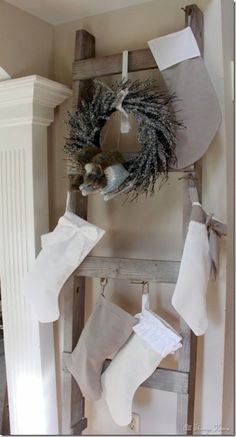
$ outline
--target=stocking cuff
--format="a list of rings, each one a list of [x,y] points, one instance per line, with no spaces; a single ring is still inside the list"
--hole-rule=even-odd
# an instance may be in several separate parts
[[[72,212],[67,211],[59,220],[58,224],[53,232],[48,233],[41,236],[41,244],[42,248],[50,245],[59,243],[67,240],[72,237],[79,232],[83,236],[87,239],[96,242],[94,241],[98,240],[104,235],[105,231],[94,225],[86,221]]]
[[[190,27],[186,27],[184,30],[164,36],[148,41],[149,46],[151,51],[160,70],[161,71],[166,69],[169,67],[185,60],[200,56],[200,52],[196,41],[192,31]]]
[[[150,345],[163,358],[170,353],[173,353],[182,346],[181,342],[182,338],[178,334],[174,332],[170,326],[165,323],[159,318],[149,310],[145,310],[136,316],[140,320],[138,324],[133,327],[134,332]]]

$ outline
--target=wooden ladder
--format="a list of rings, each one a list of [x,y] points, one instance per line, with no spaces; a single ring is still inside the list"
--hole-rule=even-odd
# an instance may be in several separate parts
[[[95,257],[88,256],[64,287],[63,318],[63,345],[62,382],[62,434],[80,435],[87,426],[87,420],[84,416],[84,399],[75,381],[66,368],[66,358],[73,350],[83,329],[84,323],[85,281],[86,277],[108,278],[124,280],[144,280],[174,284],[177,280],[180,262],[167,261]],[[180,350],[178,370],[162,368],[157,368],[151,377],[143,383],[144,387],[177,393],[177,435],[193,434],[197,339],[197,338],[181,318],[180,323],[180,333],[183,338],[183,346]],[[91,79],[121,73],[122,53],[96,58],[95,53],[95,38],[85,30],[76,31],[75,60],[73,64],[73,102],[75,106],[85,98],[90,89]],[[194,33],[200,49],[203,53],[203,14],[195,4],[185,7],[185,26],[190,25]],[[129,51],[129,72],[153,69],[158,68],[149,49]],[[185,238],[190,217],[191,207],[188,190],[190,180],[187,176],[183,181],[184,198],[183,211],[183,233]],[[74,192],[72,197],[73,209],[77,214],[85,219],[87,218],[87,198],[82,196],[78,192]],[[199,194],[201,198],[201,161],[181,172],[196,179]],[[105,366],[109,363],[107,359]]]

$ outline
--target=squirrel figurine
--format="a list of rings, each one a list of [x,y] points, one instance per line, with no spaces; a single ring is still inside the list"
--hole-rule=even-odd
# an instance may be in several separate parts
[[[83,195],[86,195],[92,193],[97,193],[109,189],[107,190],[113,189],[114,181],[116,181],[117,188],[124,179],[124,173],[127,178],[128,173],[125,169],[122,164],[124,161],[123,157],[121,153],[117,151],[103,151],[94,156],[91,161],[85,164],[85,168],[84,183],[79,186]],[[111,186],[111,179],[113,184]]]
[[[71,189],[80,189],[82,194],[85,196],[89,194],[102,193],[104,195],[118,188],[122,184],[129,174],[122,164],[124,161],[122,154],[118,151],[103,151],[98,147],[92,145],[83,148],[78,151],[73,161],[73,171],[69,177],[70,179],[70,185]]]
[[[80,186],[83,182],[84,180],[84,176],[86,172],[85,167],[86,164],[91,161],[94,156],[100,153],[100,148],[92,145],[91,146],[85,147],[80,149],[75,156],[71,162],[70,168],[71,172],[69,175],[70,187],[70,189],[74,190],[78,190]]]

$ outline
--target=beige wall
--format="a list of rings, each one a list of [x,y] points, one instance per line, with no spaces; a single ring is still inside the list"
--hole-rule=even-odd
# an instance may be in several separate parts
[[[13,78],[27,75],[36,74],[44,76],[48,78],[52,78],[53,72],[53,27],[43,21],[28,14],[19,9],[14,7],[2,0],[0,0],[0,66],[4,68]]]
[[[235,398],[233,381],[234,377],[235,367],[233,358],[235,345],[234,316],[235,307],[234,296],[234,250],[235,238],[234,229],[235,210],[234,191],[235,187],[234,183],[235,169],[234,133],[234,116],[232,94],[233,90],[229,86],[232,81],[232,75],[231,62],[234,57],[234,26],[232,18],[236,9],[234,10],[233,0],[226,2],[222,2],[223,43],[224,55],[225,100],[226,128],[227,154],[227,196],[228,228],[228,234],[233,237],[227,239],[227,259],[232,261],[227,263],[227,284],[226,307],[225,345],[225,353],[224,360],[225,364],[224,373],[224,398],[229,400],[223,403],[223,427],[233,429],[234,425],[234,418],[235,410],[234,406]]]
[[[151,200],[140,199],[137,203],[122,205],[122,200],[116,199],[106,203],[98,196],[89,199],[89,220],[106,229],[106,235],[94,250],[94,254],[100,255],[179,260],[181,256],[182,242],[181,238],[182,220],[181,212],[182,192],[182,182],[178,180],[179,175],[172,175],[167,184]],[[55,79],[66,84],[71,85],[71,64],[73,59],[75,31],[84,28],[96,37],[96,55],[104,55],[124,50],[146,47],[148,39],[182,29],[184,25],[184,15],[181,8],[190,1],[170,0],[156,0],[147,4],[116,11],[55,27],[54,53]],[[205,337],[199,339],[199,346],[197,368],[197,382],[195,423],[201,426],[202,433],[219,431],[222,424],[222,409],[225,320],[226,276],[226,245],[221,241],[221,270],[216,284],[210,284],[208,296],[209,320],[209,328]],[[215,212],[216,217],[227,222],[226,189],[226,132],[224,119],[220,130],[204,160],[203,191],[203,202],[206,209]],[[158,434],[175,433],[176,396],[170,393],[143,389],[137,391],[132,409],[141,415],[141,434]],[[207,67],[218,94],[223,114],[225,113],[224,62],[221,29],[221,0],[202,0],[197,2],[205,13],[205,55]],[[51,224],[54,225],[64,208],[66,189],[66,176],[62,150],[65,127],[63,122],[65,110],[70,107],[68,103],[58,111],[56,123],[53,130],[54,139],[51,150]],[[113,425],[103,401],[92,404],[87,403],[86,407],[89,423],[87,433],[100,434],[112,433],[127,434],[127,430]],[[107,296],[134,314],[140,309],[140,288],[125,282],[111,280],[107,292]],[[152,308],[177,326],[177,319],[170,304],[171,295],[173,288],[167,285],[151,284]],[[87,300],[86,310],[88,315],[99,293],[99,281],[88,281],[86,294]],[[174,358],[161,364],[173,366],[177,365]],[[225,83],[226,89],[231,84]]]

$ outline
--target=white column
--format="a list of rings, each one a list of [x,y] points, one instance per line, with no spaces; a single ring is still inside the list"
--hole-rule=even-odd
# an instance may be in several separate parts
[[[11,430],[11,434],[58,434],[58,419],[53,331],[53,324],[41,324],[34,317],[20,290],[20,283],[24,274],[30,266],[40,248],[40,235],[48,231],[48,188],[47,165],[47,127],[53,122],[54,108],[71,95],[71,91],[65,86],[36,75],[22,78],[10,80],[0,83],[0,271],[4,333]]]

